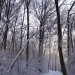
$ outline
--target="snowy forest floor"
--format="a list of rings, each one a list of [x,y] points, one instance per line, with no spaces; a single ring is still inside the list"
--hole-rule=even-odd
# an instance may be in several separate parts
[[[61,72],[57,71],[55,71],[49,70],[49,72],[45,74],[42,75],[63,75]]]

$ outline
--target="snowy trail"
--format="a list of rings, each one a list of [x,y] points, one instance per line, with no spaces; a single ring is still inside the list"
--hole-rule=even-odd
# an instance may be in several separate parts
[[[58,71],[51,71],[51,70],[47,73],[42,75],[64,75],[60,72]]]

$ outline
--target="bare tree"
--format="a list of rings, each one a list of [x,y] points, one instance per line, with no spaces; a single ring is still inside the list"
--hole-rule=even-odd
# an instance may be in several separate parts
[[[58,0],[55,0],[56,11],[57,15],[57,21],[58,33],[58,48],[60,61],[61,66],[61,70],[63,74],[63,75],[67,75],[67,73],[64,61],[62,50],[62,34],[60,21],[60,14],[58,4]]]
[[[75,1],[74,1],[71,6],[69,10],[68,10],[67,23],[68,28],[67,26],[68,33],[67,34],[68,38],[67,42],[67,46],[68,52],[67,50],[68,54],[68,67],[69,71],[71,71],[71,60],[70,62],[71,58],[70,60],[71,55],[73,52],[73,43],[72,39],[73,41],[72,30],[72,23],[70,21],[70,13],[73,7],[74,7]],[[69,73],[70,73],[71,72],[69,72]]]
[[[32,0],[26,0],[26,4],[27,12],[27,41],[29,38],[29,9],[30,1]],[[28,65],[29,53],[29,41],[27,42],[26,53],[26,64],[27,68],[26,66],[28,72]]]
[[[52,1],[48,0],[41,0],[41,5],[38,0],[37,3],[34,1],[33,7],[37,17],[40,23],[39,28],[39,49],[38,58],[39,62],[38,60],[39,66],[39,68],[38,69],[41,74],[42,71],[42,62],[43,58],[42,60],[43,49],[44,35],[45,30],[44,29],[45,26],[47,21],[51,15],[55,14],[51,12],[53,11],[52,8],[55,7],[51,5]],[[39,10],[36,10],[37,9]]]

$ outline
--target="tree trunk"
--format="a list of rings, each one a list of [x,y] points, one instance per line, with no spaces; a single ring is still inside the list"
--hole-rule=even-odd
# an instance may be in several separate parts
[[[5,32],[4,33],[2,45],[4,50],[6,49],[7,38],[8,30],[8,24],[6,24]]]
[[[41,74],[42,71],[42,67],[41,69],[42,65],[42,56],[43,50],[43,46],[44,34],[44,26],[41,22],[40,24],[40,25],[39,29],[40,27],[39,34],[39,55],[38,53],[39,61],[39,71]]]
[[[51,69],[50,63],[51,55],[51,33],[50,31],[49,34],[49,59],[48,66],[48,70]],[[51,29],[49,30],[51,31]]]
[[[26,4],[27,10],[27,41],[29,38],[29,4],[28,0],[27,0]],[[29,41],[27,42],[26,53],[26,68],[28,72],[28,65],[29,53]]]
[[[57,15],[57,22],[58,26],[57,24],[58,28],[58,46],[59,56],[60,60],[61,70],[63,74],[63,75],[67,75],[67,73],[64,61],[62,49],[62,34],[60,21],[60,14],[58,4],[58,0],[55,0],[56,11]]]

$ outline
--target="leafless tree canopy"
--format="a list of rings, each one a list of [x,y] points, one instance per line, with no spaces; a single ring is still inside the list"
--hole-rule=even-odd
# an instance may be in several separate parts
[[[60,71],[61,71],[63,75],[74,75],[75,73],[75,34],[75,1],[73,0],[0,0],[0,75],[40,75],[45,73],[49,71],[49,70]]]

